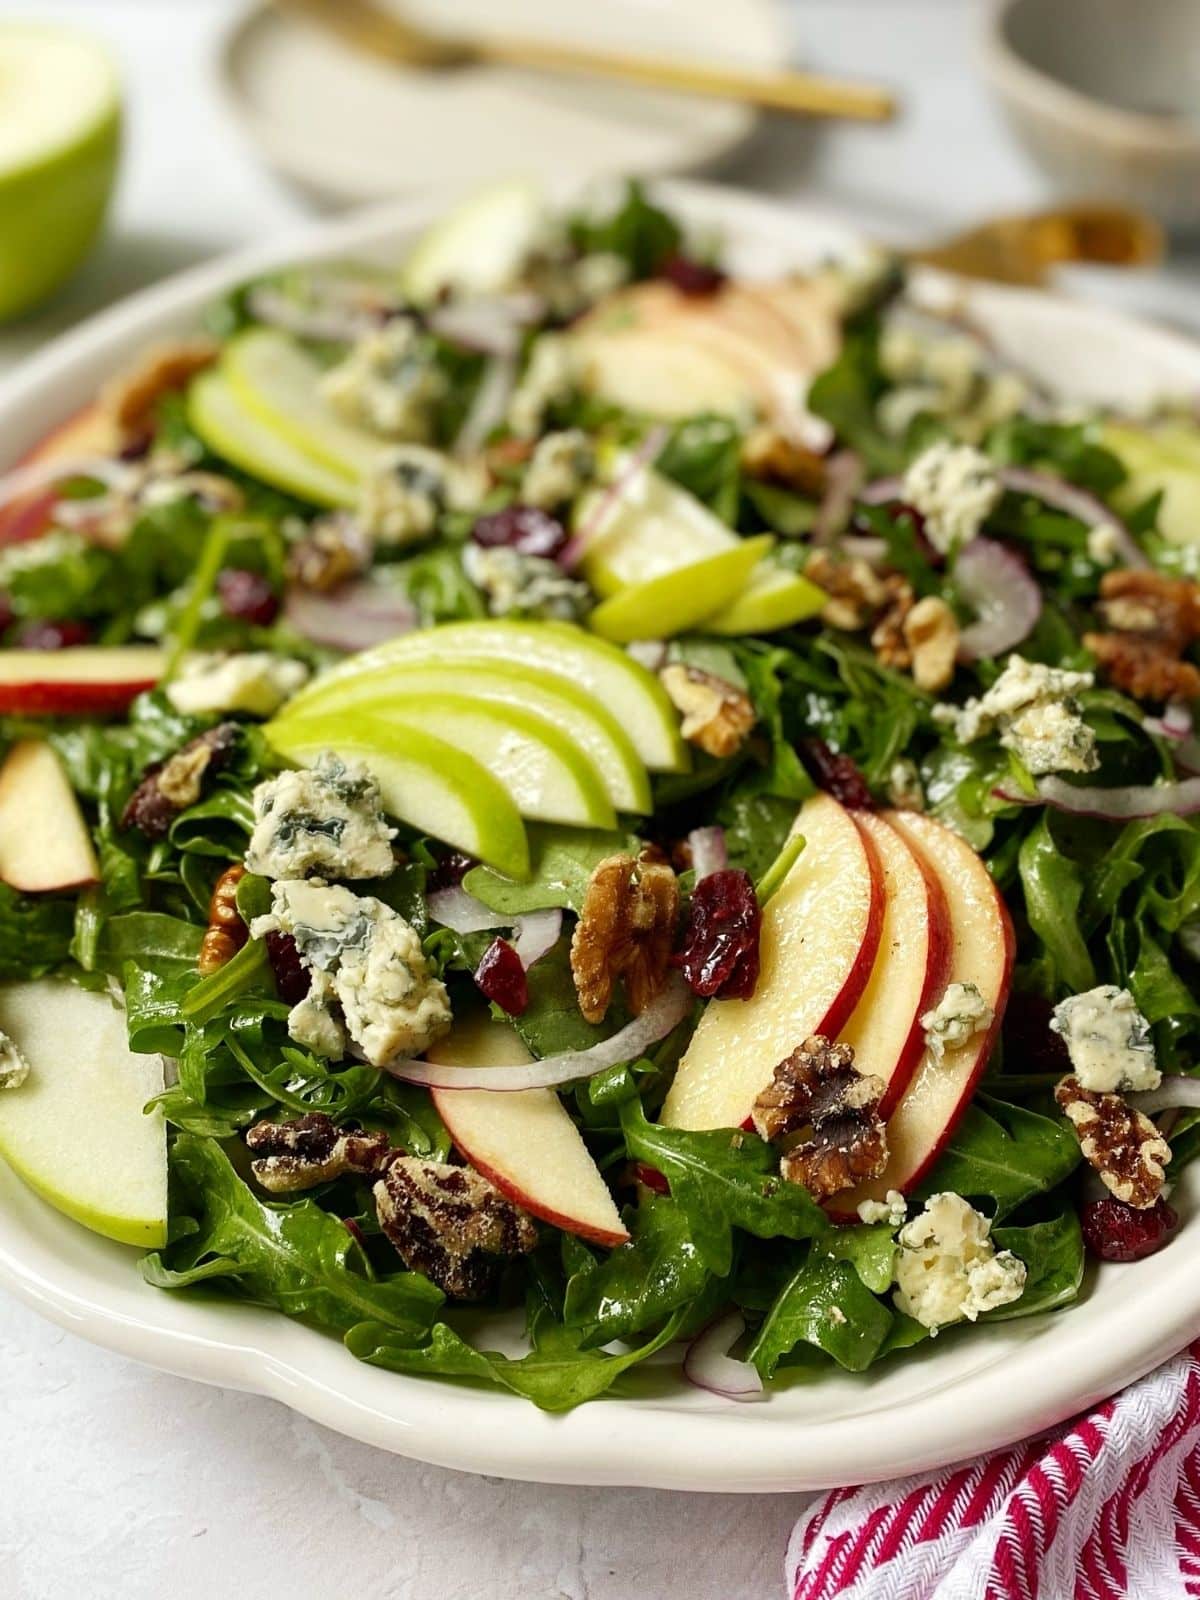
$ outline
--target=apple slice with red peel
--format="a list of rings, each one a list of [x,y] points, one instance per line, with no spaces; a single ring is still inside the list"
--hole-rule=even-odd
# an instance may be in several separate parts
[[[869,836],[879,856],[884,877],[885,905],[879,952],[868,985],[839,1038],[855,1049],[855,1064],[861,1072],[879,1077],[888,1086],[879,1108],[884,1117],[890,1116],[918,1065],[926,1043],[919,1019],[944,992],[951,950],[950,915],[942,885],[925,862],[888,821],[875,813],[854,812],[855,824]]]
[[[16,464],[16,469],[94,457],[115,455],[119,447],[117,429],[110,415],[99,404],[92,404],[76,413],[45,437]],[[57,488],[50,487],[31,492],[0,506],[0,546],[37,537],[48,529],[58,497]]]
[[[80,807],[53,746],[39,740],[20,740],[11,747],[0,769],[0,880],[22,893],[38,893],[82,888],[101,881],[98,863]]]
[[[745,1123],[760,1092],[770,1083],[776,1066],[812,1033],[837,1034],[850,1018],[868,983],[879,947],[884,913],[883,871],[870,834],[857,826],[851,813],[829,795],[819,794],[804,803],[792,829],[805,837],[805,849],[763,911],[759,981],[751,999],[714,1001],[707,1006],[678,1070],[662,1114],[664,1124],[690,1129],[740,1127]]]
[[[549,1089],[499,1093],[482,1090],[434,1090],[430,1094],[459,1152],[500,1191],[535,1217],[596,1244],[613,1248],[629,1238],[609,1189],[577,1129],[555,1092]],[[427,1054],[429,1060],[446,1064],[494,1066],[523,1064],[533,1059],[511,1027],[482,1015],[463,1020]]]
[[[83,646],[51,651],[13,649],[0,652],[0,713],[68,715],[109,713],[122,711],[140,693],[153,687],[165,669],[165,654],[155,646],[134,646],[113,648]]]
[[[982,859],[965,840],[936,820],[918,813],[890,812],[886,818],[927,863],[938,880],[950,910],[951,951],[946,983],[974,983],[993,1012],[993,1023],[960,1046],[946,1050],[940,1062],[926,1051],[887,1126],[890,1154],[886,1169],[877,1179],[837,1198],[836,1207],[839,1216],[853,1217],[862,1200],[883,1198],[890,1189],[909,1194],[924,1178],[951,1137],[967,1107],[990,1056],[1009,993],[1015,941],[1008,910]]]

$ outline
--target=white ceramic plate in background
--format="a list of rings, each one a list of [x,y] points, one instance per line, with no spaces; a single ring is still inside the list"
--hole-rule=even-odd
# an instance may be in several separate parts
[[[1186,1224],[1168,1249],[1137,1265],[1107,1267],[1090,1277],[1085,1299],[1063,1313],[945,1335],[911,1356],[857,1377],[837,1371],[745,1406],[688,1389],[673,1366],[641,1371],[639,1398],[605,1399],[554,1418],[505,1393],[394,1374],[356,1363],[336,1340],[257,1307],[148,1289],[139,1277],[135,1253],[96,1237],[50,1209],[0,1166],[0,1283],[50,1319],[85,1338],[183,1376],[271,1395],[317,1421],[374,1445],[441,1465],[530,1480],[750,1492],[793,1490],[896,1476],[976,1454],[1042,1429],[1131,1381],[1200,1333],[1200,1167],[1186,1170],[1173,1196]],[[88,401],[101,381],[145,343],[188,328],[210,297],[282,261],[351,255],[395,260],[431,210],[393,207],[194,271],[143,294],[58,341],[0,386],[0,472],[57,422]],[[1167,333],[1065,299],[976,285],[956,287],[929,274],[919,285],[930,298],[955,293],[1000,346],[1073,398],[1138,402],[1159,391],[1200,390],[1200,348]],[[854,239],[836,222],[717,189],[677,184],[664,186],[666,198],[702,227],[724,230],[735,266],[764,274],[854,246]]]
[[[709,99],[646,91],[597,80],[486,67],[439,73],[402,70],[353,50],[328,33],[256,7],[234,24],[222,50],[221,70],[228,97],[245,131],[275,168],[327,203],[348,204],[436,189],[443,193],[517,171],[581,180],[613,173],[669,173],[707,169],[733,152],[753,130],[757,115],[748,107]],[[552,37],[593,46],[769,69],[788,61],[787,22],[774,0],[743,0],[718,6],[707,0],[605,0],[605,4],[565,5],[559,0],[506,0],[499,12],[492,0],[411,0],[405,14],[445,32],[503,30],[515,36]]]

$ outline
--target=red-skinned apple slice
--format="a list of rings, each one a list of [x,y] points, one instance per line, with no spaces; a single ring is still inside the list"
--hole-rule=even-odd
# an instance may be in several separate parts
[[[835,1199],[838,1216],[852,1217],[864,1199],[882,1199],[890,1189],[909,1193],[921,1182],[951,1137],[967,1107],[990,1056],[1009,993],[1015,941],[1008,910],[982,859],[962,838],[932,818],[916,813],[888,812],[888,821],[924,859],[939,881],[950,909],[952,944],[947,983],[973,983],[994,1012],[992,1024],[959,1047],[946,1050],[940,1063],[926,1052],[888,1124],[889,1162],[881,1177]]]
[[[110,416],[96,403],[76,413],[42,440],[17,463],[18,468],[99,455],[114,455],[119,444],[115,426]],[[0,545],[23,541],[39,536],[48,528],[58,496],[54,487],[36,491],[0,507]]]
[[[885,906],[879,951],[868,985],[839,1038],[853,1047],[858,1070],[879,1077],[888,1087],[879,1108],[884,1117],[890,1116],[920,1061],[926,1043],[919,1019],[944,991],[951,950],[950,914],[940,882],[896,829],[877,813],[854,812],[855,823],[870,836],[880,859],[884,876]]]
[[[100,873],[92,842],[77,801],[54,748],[40,740],[20,740],[11,747],[0,770],[0,880],[24,894],[82,888],[99,882]]]
[[[837,1034],[849,1019],[868,982],[879,946],[883,919],[883,874],[870,835],[857,827],[851,814],[829,795],[819,794],[804,803],[793,828],[807,839],[804,851],[763,912],[760,977],[752,999],[710,1002],[678,1070],[661,1121],[680,1128],[699,1129],[743,1126],[761,1090],[771,1081],[776,1066],[812,1033]]]
[[[500,1094],[481,1090],[430,1091],[435,1104],[459,1152],[505,1195],[534,1216],[558,1228],[605,1247],[616,1247],[629,1239],[615,1203],[578,1130],[553,1090],[531,1090]],[[452,1032],[427,1053],[429,1060],[448,1064],[494,1066],[521,1064],[532,1059],[513,1029],[482,1015],[458,1022]]]
[[[121,711],[140,693],[152,687],[161,677],[165,664],[164,652],[155,647],[132,646],[115,648],[81,646],[54,651],[12,649],[0,652],[0,713],[48,714],[52,715],[99,714]]]

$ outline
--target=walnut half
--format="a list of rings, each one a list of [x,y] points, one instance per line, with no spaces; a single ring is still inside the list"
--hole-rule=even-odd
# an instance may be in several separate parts
[[[1083,643],[1094,653],[1108,681],[1137,700],[1154,702],[1200,698],[1200,670],[1183,654],[1200,636],[1200,583],[1141,569],[1122,569],[1107,573],[1102,579],[1099,609],[1108,631],[1085,634]]]
[[[725,759],[737,753],[753,728],[757,719],[753,703],[743,691],[720,677],[696,667],[676,662],[663,667],[659,675],[667,694],[683,718],[681,729],[684,738],[715,758]]]
[[[531,1218],[474,1169],[408,1156],[392,1158],[374,1188],[377,1213],[383,1231],[410,1270],[420,1271],[452,1297],[468,1300],[480,1299],[491,1287],[501,1260],[531,1251],[537,1242],[537,1229]]]
[[[1098,1173],[1107,1188],[1120,1201],[1141,1211],[1157,1202],[1165,1182],[1165,1167],[1172,1157],[1169,1145],[1149,1118],[1128,1104],[1120,1094],[1096,1092],[1085,1088],[1074,1075],[1063,1078],[1055,1088],[1055,1100],[1075,1130],[1084,1157]]]
[[[854,1049],[818,1034],[811,1036],[777,1066],[771,1083],[758,1097],[751,1113],[754,1127],[764,1139],[783,1146],[780,1170],[786,1180],[802,1184],[818,1202],[879,1175],[886,1165],[888,1153],[885,1128],[878,1109],[886,1085],[878,1077],[859,1073],[853,1065]]]
[[[665,984],[679,916],[679,891],[672,867],[643,853],[636,860],[628,855],[613,855],[600,862],[591,875],[571,945],[571,967],[581,1012],[587,1021],[598,1024],[606,1015],[617,979],[623,979],[630,1008],[636,1016],[646,1008]]]

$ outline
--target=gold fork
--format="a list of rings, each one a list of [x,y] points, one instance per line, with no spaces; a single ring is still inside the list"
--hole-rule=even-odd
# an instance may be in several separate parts
[[[445,35],[427,30],[372,0],[269,0],[278,11],[310,20],[332,31],[354,47],[398,65],[434,70],[481,64],[499,64],[531,68],[547,72],[592,75],[682,93],[742,101],[767,109],[798,115],[877,121],[889,119],[896,111],[893,96],[883,88],[791,71],[759,72],[706,64],[679,63],[668,59],[504,35]]]
[[[1157,221],[1128,208],[1083,202],[1036,213],[995,218],[938,244],[904,253],[909,260],[975,278],[1036,287],[1048,282],[1056,266],[1072,262],[1127,267],[1152,266],[1161,260],[1164,253],[1164,233]]]

